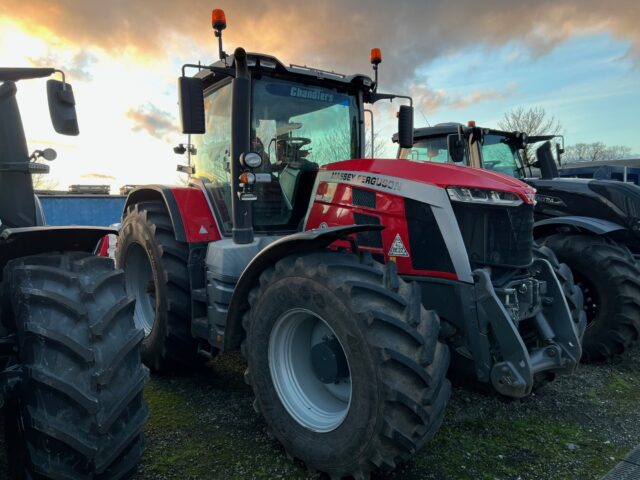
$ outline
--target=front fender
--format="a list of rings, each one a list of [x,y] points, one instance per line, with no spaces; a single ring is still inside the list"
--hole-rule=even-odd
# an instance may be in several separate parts
[[[539,238],[555,232],[559,227],[564,226],[579,231],[584,231],[605,236],[615,232],[627,230],[627,227],[609,221],[592,217],[578,216],[561,216],[539,221],[534,224],[534,234],[535,238]]]
[[[365,231],[379,231],[385,228],[381,225],[353,225],[351,226],[340,226],[306,231],[286,236],[272,243],[258,254],[243,271],[235,287],[229,306],[225,331],[225,350],[238,350],[245,334],[241,322],[243,313],[249,308],[248,301],[249,292],[256,285],[261,274],[264,270],[273,265],[280,259],[290,255],[294,255],[324,249],[337,240],[350,240],[353,249],[357,248],[354,240],[348,237],[352,234]]]

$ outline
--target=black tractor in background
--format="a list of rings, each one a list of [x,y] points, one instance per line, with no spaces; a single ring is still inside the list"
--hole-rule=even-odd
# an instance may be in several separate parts
[[[621,181],[559,177],[557,163],[563,152],[563,142],[552,145],[556,135],[530,137],[520,132],[508,132],[478,127],[471,123],[467,126],[457,123],[446,123],[414,130],[414,148],[399,150],[398,157],[423,161],[462,163],[470,166],[507,174],[522,180],[536,188],[535,225],[534,233],[537,241],[553,250],[559,260],[570,267],[576,282],[582,289],[587,322],[583,343],[583,361],[602,361],[610,359],[637,344],[640,339],[640,187]],[[524,162],[521,152],[526,146],[538,144],[535,161],[529,165]]]
[[[8,456],[12,478],[73,478],[112,479],[129,478],[134,474],[143,451],[143,427],[149,415],[141,393],[149,373],[140,361],[140,346],[144,333],[134,325],[134,300],[126,295],[123,272],[115,269],[112,260],[94,255],[96,246],[103,235],[116,232],[109,229],[90,227],[47,227],[38,200],[34,195],[31,174],[48,172],[48,166],[34,161],[40,158],[51,160],[57,155],[51,148],[29,154],[16,96],[16,82],[61,73],[62,81],[48,79],[47,90],[51,119],[56,132],[67,135],[78,135],[78,128],[73,92],[63,73],[52,68],[0,68],[0,266],[1,276],[0,331],[0,405],[3,411]]]

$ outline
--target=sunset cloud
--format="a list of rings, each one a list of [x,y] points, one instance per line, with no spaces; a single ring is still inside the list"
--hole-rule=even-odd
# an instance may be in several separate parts
[[[162,138],[177,131],[177,125],[176,120],[173,115],[156,107],[151,102],[144,105],[127,111],[126,116],[134,122],[133,131],[137,132],[144,131],[155,137]]]
[[[339,69],[346,71],[367,69],[368,50],[374,45],[383,49],[383,77],[394,86],[412,76],[416,67],[446,52],[480,44],[498,46],[513,41],[523,42],[535,55],[543,54],[562,42],[577,35],[598,32],[607,32],[630,43],[630,54],[640,61],[640,6],[636,0],[541,0],[534,3],[526,1],[487,0],[479,7],[476,0],[463,0],[452,2],[413,0],[391,5],[383,0],[330,0],[319,2],[237,0],[212,4],[210,0],[179,2],[172,0],[113,0],[109,2],[64,0],[3,0],[0,15],[24,19],[23,23],[30,28],[44,29],[54,36],[68,42],[97,46],[115,54],[133,50],[141,55],[162,56],[185,46],[175,38],[189,38],[200,52],[214,53],[214,42],[209,20],[211,7],[225,7],[229,24],[224,36],[230,46],[243,46],[251,51],[276,52],[286,61]],[[184,59],[191,58],[190,51],[180,51]]]
[[[448,92],[446,89],[433,89],[427,84],[412,85],[409,89],[411,96],[416,99],[416,107],[421,113],[430,114],[444,108],[459,110],[468,108],[477,104],[494,100],[503,100],[515,95],[517,90],[515,86],[502,90],[472,90],[468,93],[461,95]]]

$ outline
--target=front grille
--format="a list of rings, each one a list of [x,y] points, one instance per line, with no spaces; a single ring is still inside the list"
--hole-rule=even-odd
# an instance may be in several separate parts
[[[524,267],[530,265],[532,261],[533,233],[534,218],[532,205],[523,204],[517,207],[480,205],[458,202],[453,202],[453,207],[472,266],[485,265],[516,267]]]
[[[373,191],[360,189],[353,187],[352,190],[352,202],[354,206],[358,206],[375,209],[377,208],[376,203],[376,193]]]

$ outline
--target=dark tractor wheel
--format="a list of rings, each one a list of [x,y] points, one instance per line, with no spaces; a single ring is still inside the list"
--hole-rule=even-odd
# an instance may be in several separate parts
[[[133,317],[134,302],[125,292],[123,272],[114,269],[112,260],[77,252],[69,253],[40,255],[14,260],[5,267],[3,282],[3,303],[10,311],[9,318],[3,317],[4,324],[17,333],[18,347],[16,364],[22,369],[23,379],[17,394],[8,400],[4,412],[9,460],[13,478],[118,479],[132,477],[143,452],[143,427],[149,415],[142,393],[149,371],[141,365],[140,350],[143,332],[135,327]]]
[[[204,359],[197,354],[198,348],[197,340],[191,335],[191,311],[190,288],[187,265],[189,252],[188,244],[176,241],[170,218],[163,203],[151,201],[138,203],[130,206],[122,223],[116,256],[116,264],[125,271],[127,291],[136,298],[135,320],[137,326],[143,329],[145,333],[142,349],[142,360],[154,371],[163,372],[202,365]]]
[[[611,243],[604,238],[590,235],[570,234],[556,234],[544,239],[543,243],[554,251],[560,261],[565,263],[571,268],[576,282],[582,290],[584,298],[584,309],[587,316],[587,326],[583,340],[583,360],[589,362],[607,361],[638,342],[640,338],[640,271],[633,257],[625,247]]]
[[[246,380],[252,387],[256,397],[253,407],[265,417],[270,431],[284,446],[288,454],[305,462],[308,468],[325,472],[334,479],[349,476],[364,478],[375,468],[390,469],[407,459],[431,439],[441,424],[450,392],[450,384],[446,378],[449,357],[448,348],[438,341],[439,321],[437,314],[422,307],[418,285],[405,283],[397,275],[394,263],[384,266],[373,261],[371,257],[326,251],[284,258],[262,274],[259,283],[249,295],[250,308],[242,321],[248,337],[241,348],[248,361]]]

